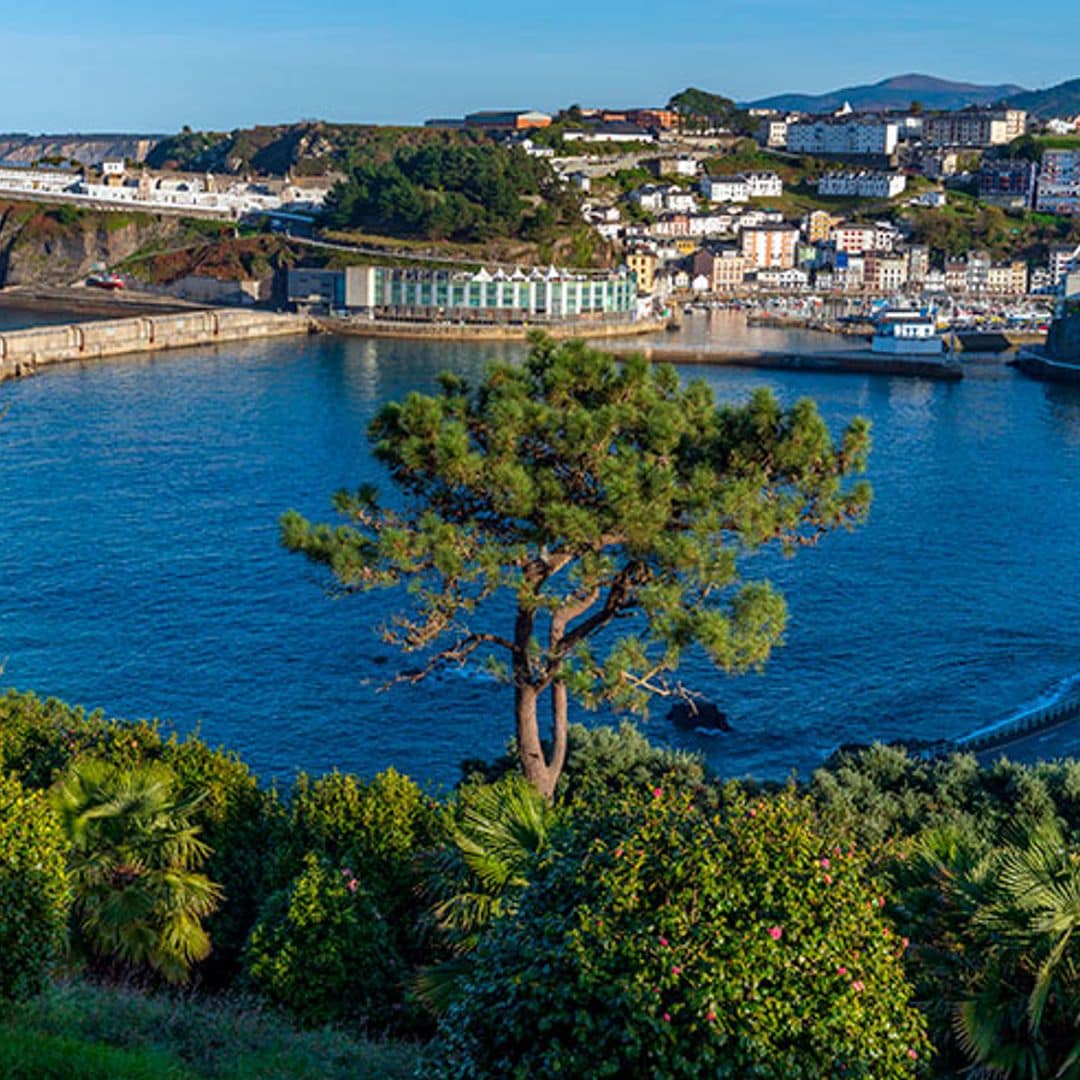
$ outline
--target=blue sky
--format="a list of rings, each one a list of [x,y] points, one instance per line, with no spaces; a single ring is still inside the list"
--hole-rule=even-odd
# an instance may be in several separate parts
[[[744,99],[785,91],[817,92],[913,71],[975,82],[1013,82],[1037,88],[1080,76],[1080,2],[1049,0],[1032,8],[1009,0],[861,0],[713,0],[712,4],[624,0],[517,0],[411,0],[401,3],[216,0],[108,5],[72,0],[0,0],[0,131],[172,131],[183,125],[223,128],[314,117],[337,120],[410,123],[487,107],[555,108],[572,102],[623,105],[660,103],[689,84]]]

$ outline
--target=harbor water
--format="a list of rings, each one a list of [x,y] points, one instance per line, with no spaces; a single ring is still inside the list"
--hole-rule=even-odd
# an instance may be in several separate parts
[[[277,516],[290,507],[326,519],[333,490],[385,478],[370,454],[364,428],[382,403],[434,387],[437,373],[449,367],[475,379],[491,358],[521,356],[520,346],[325,338],[272,341],[60,367],[0,388],[0,682],[126,717],[154,716],[237,750],[266,777],[338,767],[369,775],[391,764],[428,784],[452,783],[462,758],[500,754],[510,733],[510,691],[480,675],[462,671],[380,692],[399,660],[380,640],[378,630],[403,601],[392,592],[332,601],[317,570],[277,546]],[[682,676],[729,714],[734,731],[714,737],[673,730],[658,707],[645,728],[654,741],[703,751],[720,774],[776,778],[812,770],[841,742],[964,736],[1056,694],[1080,672],[1080,388],[1037,383],[996,362],[971,365],[963,382],[952,384],[865,374],[831,374],[695,365],[683,375],[706,380],[721,401],[744,401],[756,386],[769,386],[787,403],[811,395],[836,431],[855,414],[872,420],[874,505],[868,525],[787,560],[767,554],[745,564],[747,577],[768,577],[786,594],[791,615],[786,640],[761,674],[727,678],[694,655]],[[747,330],[738,316],[698,316],[675,338],[698,336],[724,350],[836,347],[836,340],[803,331]],[[1071,728],[1044,735],[1037,752],[1052,755],[1078,750]]]

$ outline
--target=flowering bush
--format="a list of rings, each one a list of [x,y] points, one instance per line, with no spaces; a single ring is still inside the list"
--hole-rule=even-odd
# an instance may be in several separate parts
[[[698,809],[688,794],[673,794],[660,787],[620,798],[599,817],[579,816],[525,892],[517,916],[500,920],[475,951],[476,966],[464,992],[440,1026],[447,1073],[462,1076],[593,1076],[870,1077],[881,1080],[913,1075],[929,1053],[922,1020],[912,1006],[900,959],[904,945],[884,918],[884,898],[874,889],[860,852],[828,843],[815,831],[810,806],[791,792],[753,801],[731,787],[719,813]]]
[[[339,1020],[356,1021],[376,1030],[385,1028],[400,997],[401,964],[392,943],[388,923],[350,867],[338,867],[312,853],[304,858],[302,871],[290,886],[271,896],[253,930],[244,957],[247,976],[254,989],[304,1022],[316,1024]]]
[[[58,819],[41,794],[25,791],[15,779],[0,774],[0,998],[24,998],[37,992],[63,948],[70,899],[65,872],[65,843]]]

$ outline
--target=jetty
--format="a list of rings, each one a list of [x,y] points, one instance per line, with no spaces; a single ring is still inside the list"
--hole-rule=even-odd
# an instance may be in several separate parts
[[[812,352],[808,353],[764,350],[756,351],[722,352],[716,350],[658,346],[646,346],[639,349],[621,347],[615,354],[621,359],[637,353],[655,363],[719,365],[828,373],[863,373],[948,381],[963,379],[963,371],[955,361],[916,356],[887,355],[864,350],[838,350],[834,352]]]
[[[619,338],[657,333],[664,330],[667,324],[664,319],[586,319],[515,321],[447,321],[325,316],[312,316],[316,324],[324,332],[367,337],[380,337],[411,340],[468,341],[525,341],[531,332],[541,331],[548,336],[559,340],[576,338],[585,339]]]
[[[1074,685],[1052,702],[1023,711],[1003,722],[985,727],[952,742],[952,749],[979,753],[998,748],[1045,731],[1080,718],[1080,685]]]
[[[259,339],[306,334],[316,329],[308,316],[232,308],[212,308],[159,314],[148,314],[0,332],[0,380],[27,376],[48,365],[84,361],[93,361],[128,354],[249,341]]]

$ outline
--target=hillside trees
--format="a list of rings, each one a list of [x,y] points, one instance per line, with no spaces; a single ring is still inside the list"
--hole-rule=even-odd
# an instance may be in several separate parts
[[[340,527],[310,523],[294,511],[281,519],[284,546],[328,567],[345,592],[409,585],[415,606],[386,631],[388,641],[425,659],[414,680],[442,666],[484,658],[501,664],[514,689],[514,733],[522,773],[546,796],[552,797],[567,754],[568,699],[644,712],[652,696],[689,696],[674,677],[685,651],[699,646],[720,669],[733,673],[761,666],[783,634],[787,613],[782,597],[765,581],[743,581],[743,558],[770,543],[790,553],[863,518],[870,500],[867,484],[845,482],[864,468],[869,445],[868,425],[856,419],[836,445],[812,401],[803,400],[786,410],[764,389],[744,406],[719,408],[703,382],[681,386],[676,371],[634,358],[623,364],[578,342],[559,345],[537,337],[525,365],[496,364],[475,390],[448,373],[437,396],[415,393],[384,408],[370,426],[370,438],[404,499],[400,507],[383,506],[372,488],[337,495],[334,505],[347,519]],[[500,593],[514,604],[509,626],[501,627],[485,616]],[[550,745],[541,739],[540,710],[545,703],[551,714]]]

